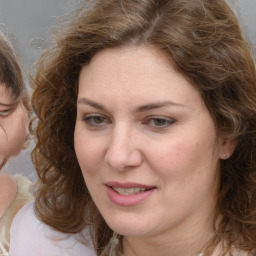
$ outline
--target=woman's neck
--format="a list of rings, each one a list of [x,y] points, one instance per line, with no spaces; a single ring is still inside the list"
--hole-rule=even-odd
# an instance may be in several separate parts
[[[0,218],[2,217],[14,200],[16,196],[17,192],[17,184],[15,178],[9,175],[1,173],[0,176]]]
[[[177,241],[177,243],[170,244],[165,241],[161,243],[152,243],[145,241],[133,241],[129,239],[124,239],[124,256],[141,256],[145,255],[149,256],[153,255],[166,256],[172,255],[173,256],[198,256],[201,252],[202,249],[207,242],[207,240],[205,240],[202,236],[202,239],[198,241],[197,242],[195,238],[193,242],[191,242],[183,241],[183,245]]]
[[[175,227],[160,234],[143,237],[124,237],[123,240],[124,256],[141,256],[145,255],[150,256],[156,255],[161,256],[170,256],[168,255],[177,256],[196,256],[200,254],[207,243],[214,235],[212,227],[213,220],[205,219],[199,219],[188,229],[186,224]]]

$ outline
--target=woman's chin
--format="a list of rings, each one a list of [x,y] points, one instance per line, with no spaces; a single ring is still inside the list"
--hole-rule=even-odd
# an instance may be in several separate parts
[[[133,237],[146,236],[151,234],[152,232],[152,231],[149,225],[144,223],[124,222],[122,222],[114,221],[110,223],[109,226],[112,230],[121,235],[129,237]]]

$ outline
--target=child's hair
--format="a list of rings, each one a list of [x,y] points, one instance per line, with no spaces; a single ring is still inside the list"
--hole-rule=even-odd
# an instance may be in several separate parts
[[[24,105],[27,110],[29,110],[29,103],[28,96],[24,80],[23,71],[23,66],[18,56],[5,35],[0,31],[0,85],[5,87],[11,94],[14,102],[20,103],[20,102]]]

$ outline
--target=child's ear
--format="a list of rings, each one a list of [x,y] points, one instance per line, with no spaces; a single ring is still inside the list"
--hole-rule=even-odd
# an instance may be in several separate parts
[[[236,147],[237,143],[236,139],[231,139],[223,138],[220,140],[220,144],[219,157],[220,159],[225,160],[229,158],[233,153]]]

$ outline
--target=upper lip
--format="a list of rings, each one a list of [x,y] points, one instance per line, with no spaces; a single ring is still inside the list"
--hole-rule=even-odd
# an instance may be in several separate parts
[[[110,187],[125,188],[140,188],[151,189],[155,187],[156,186],[152,186],[138,183],[132,182],[128,182],[122,183],[114,181],[109,181],[111,182],[106,182],[105,185]]]

